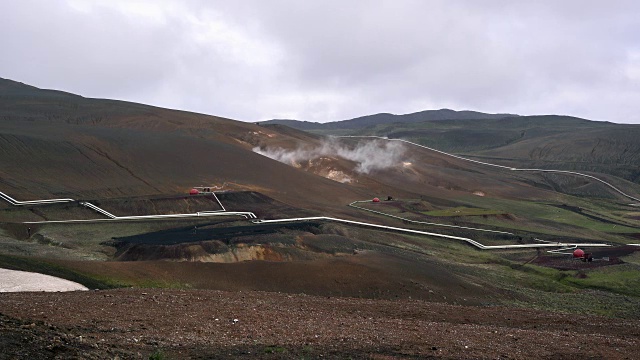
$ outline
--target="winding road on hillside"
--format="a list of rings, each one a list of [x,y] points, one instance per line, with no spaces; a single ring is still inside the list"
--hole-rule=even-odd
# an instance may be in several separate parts
[[[640,199],[624,192],[613,185],[597,177],[590,175],[573,171],[544,169],[526,168],[517,168],[480,161],[467,158],[439,150],[419,144],[403,139],[396,139],[385,137],[369,135],[371,136],[335,136],[339,138],[371,138],[389,141],[397,141],[402,142],[451,157],[470,162],[476,163],[482,165],[494,167],[512,171],[542,172],[557,173],[573,175],[589,178],[597,181],[609,187],[623,196],[638,202],[639,204],[628,204],[634,206],[640,206]]]

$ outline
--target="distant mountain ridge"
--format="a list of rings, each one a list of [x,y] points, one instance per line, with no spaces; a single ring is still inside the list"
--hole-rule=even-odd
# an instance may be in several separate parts
[[[515,167],[561,169],[571,171],[590,171],[610,174],[640,184],[640,142],[640,125],[611,123],[560,115],[546,115],[524,116],[509,114],[489,114],[472,111],[458,111],[442,109],[424,111],[406,115],[378,114],[342,121],[323,123],[289,120],[277,120],[259,123],[263,125],[279,124],[320,135],[375,136],[404,139],[444,151],[484,159]]]
[[[324,123],[295,120],[277,119],[261,122],[261,124],[277,124],[284,125],[301,130],[316,130],[355,129],[383,124],[398,123],[413,123],[427,121],[454,120],[480,120],[510,118],[520,116],[515,114],[493,114],[474,111],[457,111],[449,109],[442,109],[438,110],[427,110],[419,112],[401,115],[397,115],[389,113],[382,113],[358,117],[353,119]]]

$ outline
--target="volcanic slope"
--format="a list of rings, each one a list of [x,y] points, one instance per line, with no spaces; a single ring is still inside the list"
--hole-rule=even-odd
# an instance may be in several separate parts
[[[0,82],[0,159],[3,165],[0,171],[0,183],[4,192],[18,199],[46,198],[59,196],[90,199],[180,193],[195,185],[215,185],[237,190],[256,190],[297,207],[327,211],[348,212],[344,206],[352,201],[387,194],[402,197],[436,196],[443,199],[480,191],[503,197],[536,199],[556,197],[555,191],[562,188],[548,179],[509,176],[442,155],[409,148],[392,164],[383,169],[366,173],[355,171],[357,163],[332,155],[311,158],[297,168],[277,162],[255,153],[254,148],[295,150],[322,146],[324,141],[316,136],[279,125],[263,126],[216,117],[111,100],[90,99],[58,91],[39,89],[3,78]],[[563,184],[565,188],[586,187],[583,182]],[[600,190],[600,195],[609,196],[608,192]]]
[[[113,100],[92,99],[57,91],[40,89],[6,79],[0,79],[0,184],[2,191],[20,200],[56,197],[69,197],[82,199],[184,193],[192,186],[223,186],[227,189],[258,190],[275,196],[284,201],[304,203],[311,208],[324,208],[366,195],[356,187],[344,185],[291,167],[256,154],[251,149],[265,144],[292,147],[301,141],[314,142],[316,138],[300,133],[303,139],[253,124],[216,117]]]

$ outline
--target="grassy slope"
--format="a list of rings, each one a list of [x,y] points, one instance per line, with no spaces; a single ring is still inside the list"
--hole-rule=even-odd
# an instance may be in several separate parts
[[[375,135],[406,139],[445,151],[468,154],[506,164],[527,167],[541,167],[601,172],[617,176],[640,184],[640,144],[637,140],[640,136],[640,125],[625,125],[590,121],[576,118],[560,116],[526,116],[513,118],[478,120],[448,120],[413,123],[393,123],[355,129],[339,130],[321,129],[312,131],[316,133],[343,135]]]
[[[364,116],[352,119],[325,123],[317,123],[304,121],[290,120],[272,120],[263,122],[263,124],[270,124],[285,125],[294,128],[306,131],[320,130],[327,131],[327,130],[336,131],[350,129],[357,129],[374,126],[382,124],[397,123],[412,123],[428,121],[471,119],[483,120],[488,119],[499,119],[517,116],[512,114],[491,114],[472,111],[456,111],[448,109],[441,109],[439,110],[429,110],[413,113],[401,115],[397,115],[388,113],[382,113]]]

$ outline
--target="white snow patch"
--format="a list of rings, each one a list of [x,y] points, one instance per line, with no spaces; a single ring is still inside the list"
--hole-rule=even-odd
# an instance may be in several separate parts
[[[47,275],[37,273],[4,269],[0,268],[0,292],[38,292],[42,291],[51,292],[89,290],[85,286],[71,281]]]

